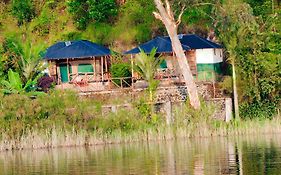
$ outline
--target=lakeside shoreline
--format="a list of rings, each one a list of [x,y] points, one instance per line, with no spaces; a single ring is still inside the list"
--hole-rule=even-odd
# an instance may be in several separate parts
[[[15,150],[77,146],[98,145],[102,144],[123,143],[157,140],[166,140],[196,137],[207,137],[237,135],[256,133],[281,133],[281,117],[276,114],[272,117],[256,119],[245,118],[240,120],[234,120],[228,123],[214,118],[216,113],[220,112],[217,105],[211,102],[207,103],[203,101],[200,110],[195,110],[187,103],[182,103],[178,105],[174,105],[170,112],[172,116],[170,125],[167,124],[165,111],[152,112],[151,105],[147,104],[145,99],[137,99],[131,102],[131,107],[127,109],[126,108],[115,111],[103,112],[102,106],[106,104],[121,104],[125,101],[118,98],[108,98],[107,101],[102,98],[81,98],[74,92],[68,92],[54,91],[45,96],[38,96],[33,100],[26,95],[16,94],[0,97],[0,151],[11,150]]]
[[[142,132],[138,131],[137,132],[125,133],[121,131],[116,131],[110,134],[100,134],[83,131],[77,132],[66,131],[60,132],[56,129],[53,128],[52,134],[48,136],[38,132],[34,132],[23,136],[19,139],[15,140],[2,139],[0,142],[0,152],[16,150],[28,150],[49,149],[58,148],[81,147],[90,147],[99,145],[99,146],[115,144],[138,143],[145,143],[153,141],[167,141],[181,139],[189,139],[221,137],[226,137],[241,136],[257,134],[261,135],[274,134],[281,134],[281,120],[277,117],[271,120],[263,120],[259,121],[255,120],[235,121],[228,123],[219,122],[220,127],[216,128],[210,125],[205,125],[204,127],[192,129],[193,128],[179,128],[167,127],[148,129]],[[239,126],[236,124],[239,123]]]

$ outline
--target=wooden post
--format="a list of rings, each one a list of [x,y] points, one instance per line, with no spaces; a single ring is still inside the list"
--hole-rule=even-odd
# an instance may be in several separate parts
[[[226,122],[230,122],[232,119],[232,99],[230,98],[226,98],[225,101],[225,120]]]
[[[102,78],[102,82],[104,82],[104,69],[103,71],[104,63],[104,57],[101,57],[101,70]]]
[[[131,84],[132,83],[131,85],[133,89],[134,87],[133,82],[134,84],[133,80],[134,82],[134,71],[133,67],[134,65],[133,60],[133,56],[131,53],[131,66],[132,80]]]
[[[60,64],[56,63],[56,71],[57,83],[59,86],[60,82],[60,77],[61,75],[60,74],[59,65]]]
[[[213,98],[217,97],[216,96],[216,95],[215,82],[213,80],[212,84],[213,82]]]
[[[170,100],[164,104],[164,108],[166,112],[166,124],[169,125],[173,122],[172,109],[172,104]]]
[[[117,113],[117,106],[114,106],[114,104],[111,108],[111,110],[113,113]]]
[[[69,59],[67,57],[67,69],[68,81],[70,81],[69,68]]]
[[[108,66],[107,57],[109,56],[106,56],[105,59],[105,70],[107,74],[108,72]]]
[[[96,81],[96,70],[97,72],[96,65],[96,61],[95,57],[93,57],[94,61],[94,78]]]

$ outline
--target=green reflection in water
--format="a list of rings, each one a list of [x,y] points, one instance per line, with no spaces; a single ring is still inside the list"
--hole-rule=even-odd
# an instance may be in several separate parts
[[[118,145],[99,146],[84,148],[64,148],[49,150],[43,150],[4,152],[0,153],[0,174],[95,174],[115,174],[119,175],[128,174],[193,174],[200,175],[205,174],[209,175],[230,174],[251,175],[264,174],[271,175],[280,174],[281,170],[281,135],[264,135],[260,136],[252,136],[236,138],[213,138],[193,139],[177,141],[144,143],[137,143]]]

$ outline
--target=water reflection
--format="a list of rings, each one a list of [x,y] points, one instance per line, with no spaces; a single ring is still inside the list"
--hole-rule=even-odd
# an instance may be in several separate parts
[[[167,174],[172,175],[176,174],[213,175],[253,175],[262,174],[273,175],[281,174],[281,135],[266,135],[262,136],[252,136],[236,138],[213,138],[209,139],[205,138],[166,142],[138,143],[119,145],[98,146],[86,148],[63,148],[51,150],[44,150],[4,152],[0,153],[0,174],[69,174],[73,175],[78,174],[115,174],[119,175],[128,174]]]

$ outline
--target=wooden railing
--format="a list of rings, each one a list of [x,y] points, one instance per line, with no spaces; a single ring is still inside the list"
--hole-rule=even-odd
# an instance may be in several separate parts
[[[123,89],[124,88],[128,88],[132,87],[132,83],[134,80],[134,78],[132,77],[122,77],[120,78],[109,78],[109,82],[116,87],[119,88]],[[112,86],[111,88],[113,88]]]
[[[104,73],[103,75],[100,73],[94,73],[90,72],[88,73],[82,73],[70,74],[70,83],[73,83],[78,85],[80,84],[82,85],[90,83],[99,82],[104,82],[109,80],[110,78],[110,74],[108,73]]]
[[[92,91],[99,86],[104,86],[104,88],[112,90],[115,89],[119,89],[138,88],[141,84],[137,84],[138,80],[143,80],[143,78],[139,76],[137,77],[125,77],[115,78],[111,77],[110,73],[104,73],[103,77],[101,73],[94,73],[90,72],[88,73],[82,73],[70,74],[69,79],[69,83],[75,85],[76,88],[81,89],[91,89]],[[171,69],[159,69],[155,75],[155,79],[165,82],[164,83],[159,85],[161,86],[165,86],[169,85],[176,84],[178,85],[182,83],[184,84],[184,80],[182,76],[178,74],[175,70]],[[223,76],[219,75],[212,71],[207,71],[205,72],[201,72],[198,77],[198,75],[194,76],[195,81],[198,82],[209,82],[214,83],[219,81],[222,80]],[[59,85],[63,85],[59,76],[57,79],[57,84]],[[97,86],[95,83],[103,83]]]
[[[183,77],[173,69],[159,69],[156,74],[155,77],[155,79],[162,80],[168,79],[169,80],[176,80],[180,82],[184,82],[183,79]],[[211,71],[203,71],[205,72],[200,72],[198,75],[198,72],[195,76],[194,74],[194,78],[196,82],[204,82],[221,81],[223,77],[224,76],[216,73],[217,72]]]
[[[161,80],[164,79],[175,79],[175,78],[179,79],[180,75],[177,73],[176,72],[174,69],[158,69],[155,76],[155,79]]]

